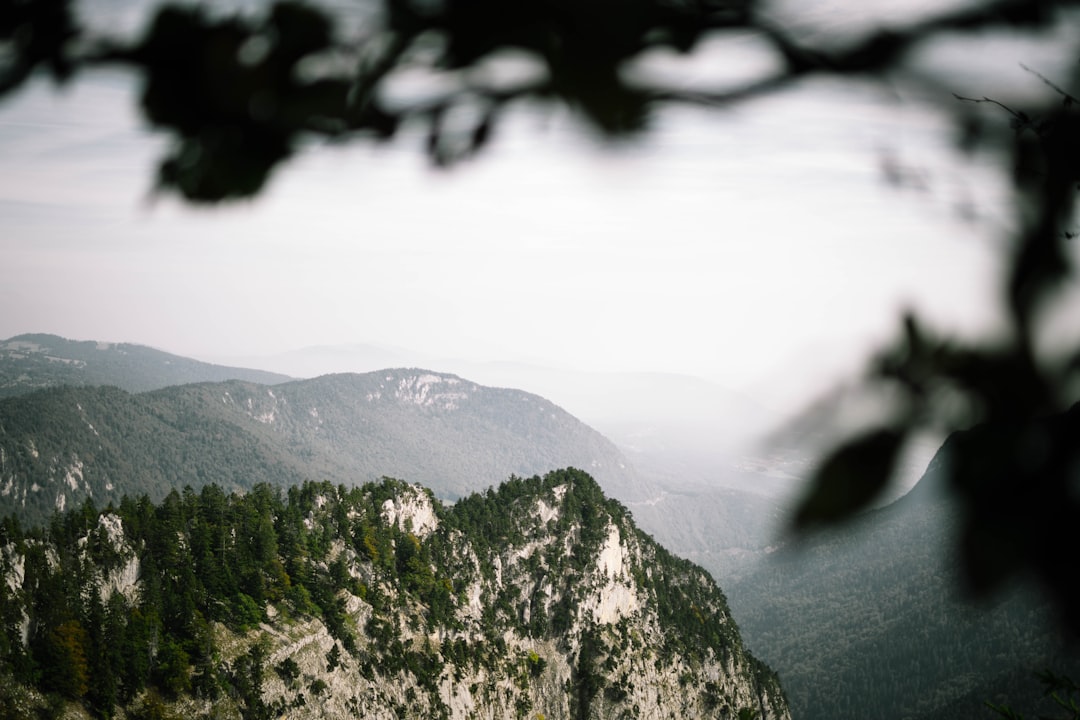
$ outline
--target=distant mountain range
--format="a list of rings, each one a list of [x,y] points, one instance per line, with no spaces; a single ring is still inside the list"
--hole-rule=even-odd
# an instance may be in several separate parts
[[[523,388],[551,400],[612,439],[630,456],[670,471],[676,463],[681,480],[718,482],[716,469],[731,467],[735,458],[778,422],[776,413],[752,398],[705,379],[683,374],[655,372],[599,372],[550,367],[526,362],[477,362],[367,344],[309,347],[273,356],[229,358],[229,363],[271,369],[299,377],[348,372],[367,372],[389,367],[428,367],[450,372],[488,386]]]
[[[66,390],[0,406],[15,422],[3,430],[8,439],[24,420],[52,415],[32,464],[16,444],[5,449],[0,437],[0,508],[28,507],[37,518],[92,491],[98,500],[125,492],[147,492],[158,498],[172,486],[216,481],[230,487],[244,487],[259,479],[285,484],[319,476],[339,482],[361,482],[388,475],[425,482],[449,498],[498,482],[511,473],[528,474],[574,464],[590,469],[610,494],[629,505],[648,532],[685,557],[694,557],[720,575],[742,565],[771,542],[775,523],[759,523],[756,518],[777,517],[779,505],[773,497],[789,482],[756,470],[739,470],[727,452],[704,458],[686,447],[707,445],[711,430],[699,432],[699,439],[667,440],[679,436],[678,408],[688,409],[680,423],[712,428],[705,416],[724,413],[728,395],[715,386],[688,377],[642,374],[565,373],[526,366],[524,376],[536,378],[548,389],[563,387],[567,397],[589,397],[594,410],[614,396],[623,427],[638,426],[631,446],[616,447],[590,427],[532,394],[486,387],[445,373],[412,372],[409,377],[432,376],[426,392],[453,393],[470,386],[468,403],[439,421],[439,406],[391,403],[385,375],[374,372],[292,382],[285,375],[197,361],[128,343],[79,342],[48,335],[22,335],[0,343],[0,378],[8,378],[6,393],[12,396],[47,387],[92,385],[95,378],[138,396],[100,390],[71,393]],[[405,355],[350,347],[301,352],[297,356],[321,358],[321,367],[346,367],[372,359],[402,359]],[[274,386],[177,389],[176,384],[268,377]],[[491,377],[508,381],[522,367],[491,363]],[[164,461],[151,458],[148,438],[156,438]],[[304,404],[320,413],[319,421],[299,410]],[[110,422],[83,419],[96,414],[111,418]],[[202,436],[184,429],[204,425]],[[127,483],[103,479],[102,470]],[[754,490],[751,494],[727,488],[731,485]],[[363,423],[355,413],[366,407]],[[233,403],[220,401],[227,391]],[[213,445],[199,438],[215,437]]]
[[[80,386],[112,385],[135,393],[176,385],[197,382],[239,380],[264,384],[274,384],[293,379],[279,373],[210,364],[136,344],[70,340],[49,334],[24,334],[0,341],[0,398],[24,394],[32,390],[63,385]]]
[[[491,387],[521,388],[552,401],[617,443],[637,464],[678,478],[678,482],[721,484],[775,496],[785,494],[791,483],[759,474],[731,472],[754,439],[776,424],[775,414],[749,398],[701,378],[669,373],[631,372],[606,373],[569,370],[516,362],[472,362],[371,345],[316,346],[274,356],[238,358],[228,364],[207,363],[136,344],[71,340],[48,334],[26,334],[0,341],[0,399],[45,387],[111,385],[135,393],[188,383],[239,380],[268,385],[329,374],[368,373],[391,367],[433,368]]]
[[[524,391],[486,388],[453,376],[417,370],[386,370],[362,375],[333,375],[271,386],[235,381],[181,385],[136,395],[113,387],[58,387],[0,400],[0,513],[15,512],[39,521],[90,496],[99,504],[119,500],[122,495],[146,493],[159,500],[170,488],[216,484],[240,490],[261,481],[282,485],[323,478],[354,485],[390,475],[422,483],[447,500],[496,484],[513,474],[529,475],[568,465],[589,470],[616,496],[627,498],[651,495],[613,443],[550,402]]]
[[[314,479],[354,486],[386,475],[423,483],[450,501],[502,481],[511,474],[527,476],[570,465],[590,471],[608,494],[624,503],[640,526],[671,551],[702,564],[722,581],[748,645],[779,672],[799,720],[985,718],[982,701],[1037,696],[1030,672],[1042,664],[1060,667],[1063,652],[1039,601],[1019,593],[980,610],[954,599],[950,545],[955,513],[933,489],[940,459],[905,498],[869,514],[854,527],[823,534],[797,551],[777,541],[787,515],[780,498],[807,469],[805,458],[736,456],[703,450],[709,434],[670,443],[662,438],[678,430],[658,411],[655,432],[649,434],[647,411],[626,409],[621,449],[555,404],[527,392],[489,387],[443,371],[396,369],[292,381],[277,374],[256,383],[241,369],[201,363],[135,346],[73,343],[49,336],[22,336],[0,343],[0,376],[13,396],[0,401],[0,510],[38,521],[91,495],[99,507],[125,493],[148,493],[154,500],[183,485],[246,489],[261,481],[283,486]],[[576,393],[623,394],[621,408],[665,396],[663,388],[682,384],[687,392],[656,403],[705,422],[724,402],[708,388],[662,375],[650,391],[644,375],[602,382],[582,375]],[[812,409],[788,428],[784,441],[794,446],[813,444],[823,425],[815,418],[836,414],[829,407]],[[118,388],[46,386],[86,385],[108,367]],[[703,414],[692,411],[694,388],[701,389]],[[177,367],[197,384],[176,385]]]

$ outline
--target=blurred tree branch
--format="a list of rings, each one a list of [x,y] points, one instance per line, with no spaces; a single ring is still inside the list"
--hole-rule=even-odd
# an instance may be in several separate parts
[[[139,38],[95,38],[79,24],[74,0],[0,0],[0,100],[14,93],[39,71],[61,84],[92,67],[122,65],[142,79],[141,112],[152,126],[172,136],[174,144],[157,169],[157,187],[197,204],[256,196],[305,135],[386,142],[407,122],[427,128],[426,152],[436,166],[451,165],[484,149],[508,106],[525,99],[567,107],[605,138],[643,138],[655,108],[675,103],[721,108],[785,89],[812,75],[886,82],[916,49],[936,39],[999,30],[1036,33],[1068,21],[1076,0],[1000,0],[963,4],[902,27],[883,28],[851,42],[811,43],[750,0],[380,0],[352,38],[331,10],[293,0],[276,1],[257,14],[221,14],[190,5],[162,4]],[[964,556],[967,580],[975,591],[988,591],[1015,573],[1030,572],[1049,589],[1070,628],[1080,630],[1080,595],[1070,577],[1080,552],[1073,525],[1080,516],[1080,410],[1075,405],[1080,377],[1080,337],[1055,338],[1066,350],[1047,351],[1042,321],[1074,277],[1072,231],[1080,171],[1079,71],[1062,80],[1032,74],[1054,91],[1058,102],[1023,108],[989,97],[956,96],[956,123],[967,128],[966,143],[1007,152],[1013,168],[1015,233],[1003,293],[1009,331],[1005,337],[973,343],[936,336],[913,317],[905,318],[899,339],[872,363],[869,381],[900,388],[904,400],[885,424],[868,429],[826,456],[795,519],[798,530],[844,519],[868,506],[886,485],[899,452],[914,431],[929,426],[956,434],[949,443],[952,487],[965,512]],[[688,54],[709,34],[723,29],[749,33],[766,44],[779,61],[776,70],[716,94],[642,83],[624,72],[626,64],[660,47]],[[437,96],[392,103],[386,90],[397,72],[414,69],[440,75],[448,81]],[[525,53],[540,71],[512,84],[485,82],[481,71],[509,51]],[[1012,116],[1010,135],[996,134],[971,119],[974,105],[990,105]],[[446,121],[454,110],[468,110],[465,123]]]

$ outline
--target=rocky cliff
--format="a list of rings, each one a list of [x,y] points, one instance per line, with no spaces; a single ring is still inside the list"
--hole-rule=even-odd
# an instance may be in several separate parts
[[[4,624],[0,702],[13,718],[62,699],[69,713],[134,717],[445,718],[790,718],[776,675],[745,651],[723,595],[705,571],[671,555],[636,528],[628,512],[581,471],[565,470],[526,480],[517,478],[446,507],[420,486],[389,480],[357,488],[311,483],[282,492],[263,485],[245,495],[226,495],[215,487],[169,495],[159,507],[131,500],[101,513],[87,506],[54,521],[49,531],[25,531],[6,521],[0,539],[0,611]]]

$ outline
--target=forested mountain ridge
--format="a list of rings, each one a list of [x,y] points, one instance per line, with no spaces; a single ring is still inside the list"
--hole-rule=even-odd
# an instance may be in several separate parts
[[[266,384],[274,384],[290,380],[290,376],[259,370],[223,366],[199,361],[136,344],[71,340],[48,334],[24,334],[0,341],[0,398],[24,394],[47,387],[113,385],[131,392],[141,392],[175,385],[199,382],[217,382],[233,379]]]
[[[122,709],[128,718],[402,718],[528,717],[552,720],[598,718],[791,718],[775,674],[745,651],[722,594],[704,570],[672,556],[635,527],[624,507],[606,497],[586,473],[569,469],[526,480],[517,478],[444,507],[426,489],[391,479],[355,488],[313,482],[284,490],[261,483],[245,494],[226,494],[216,485],[170,493],[157,507],[143,496],[99,512],[89,502],[40,528],[25,531],[9,517],[0,526],[0,668],[0,704],[9,718],[30,718],[50,704],[102,718]]]
[[[781,673],[795,716],[805,720],[920,719],[984,720],[990,715],[983,701],[1012,702],[1023,709],[1042,694],[1032,674],[1047,668],[1063,671],[1080,669],[1076,648],[1069,648],[1051,613],[1049,603],[1028,588],[1015,585],[978,604],[962,594],[958,576],[960,564],[955,549],[964,518],[949,497],[942,472],[953,444],[968,437],[960,432],[945,442],[914,489],[894,503],[867,513],[849,525],[818,534],[797,547],[785,548],[760,563],[756,570],[724,583],[748,645]]]
[[[360,375],[342,374],[269,386],[234,381],[176,386],[137,395],[106,387],[48,389],[0,400],[0,513],[18,512],[23,520],[41,522],[55,510],[73,507],[89,496],[100,504],[143,493],[158,501],[172,488],[216,483],[230,491],[262,482],[284,485],[323,479],[354,485],[387,475],[411,478],[431,488],[441,497],[454,498],[491,485],[512,474],[529,475],[568,465],[587,468],[610,493],[624,499],[647,492],[614,444],[547,400],[521,391],[483,387],[450,375],[418,370],[388,370]]]
[[[674,376],[555,372],[535,368],[520,378],[512,372],[492,372],[492,363],[467,366],[490,380],[485,383],[469,382],[467,372],[410,372],[413,383],[430,374],[441,382],[389,389],[383,371],[320,377],[314,386],[286,386],[288,376],[208,364],[134,344],[70,340],[47,334],[26,334],[0,342],[0,399],[63,386],[111,385],[131,393],[162,390],[161,397],[144,397],[141,408],[122,411],[125,421],[109,421],[93,408],[96,402],[60,392],[48,406],[45,438],[25,438],[24,449],[4,443],[38,411],[34,401],[8,407],[9,424],[0,424],[0,512],[19,510],[41,521],[58,507],[70,507],[89,491],[100,502],[143,491],[158,500],[173,487],[214,481],[228,489],[249,487],[252,482],[297,483],[307,479],[360,482],[390,474],[422,482],[449,499],[489,485],[510,474],[528,475],[567,465],[588,468],[610,494],[631,506],[640,524],[680,556],[692,558],[720,576],[730,574],[771,543],[779,505],[748,493],[722,489],[730,482],[759,489],[765,480],[724,463],[705,471],[673,447],[660,454],[642,454],[642,443],[653,449],[667,441],[635,434],[630,445],[615,446],[601,435],[536,396],[585,400],[585,408],[605,407],[608,418],[661,417],[660,426],[679,416],[679,429],[697,422],[696,441],[714,448],[725,441],[729,421],[719,422],[720,406],[733,398],[705,382]],[[476,422],[455,427],[450,395],[467,387]],[[372,358],[347,352],[324,368],[369,364]],[[211,387],[177,389],[173,386],[224,382],[231,378],[242,382],[220,393]],[[163,437],[161,458],[133,438]],[[357,421],[356,407],[365,404],[386,414]],[[31,480],[16,487],[11,468],[17,463]],[[94,448],[90,471],[80,449]],[[295,411],[303,404],[321,414],[317,417]],[[509,387],[526,388],[534,395],[513,395]],[[500,455],[513,451],[518,460],[504,464]],[[246,456],[249,469],[230,458]],[[542,413],[556,416],[540,425]],[[83,411],[67,414],[63,404]]]
[[[234,382],[219,394],[217,386],[183,386],[162,390],[156,395],[219,409],[229,417],[246,416],[287,443],[339,458],[351,472],[366,480],[388,475],[406,477],[435,490],[442,497],[455,498],[496,483],[508,475],[530,475],[566,465],[581,467],[594,475],[607,492],[624,500],[645,492],[628,461],[609,440],[561,408],[540,396],[517,389],[487,387],[452,374],[414,368],[395,368],[360,374],[344,373],[291,382],[269,388]]]
[[[230,490],[246,488],[259,481],[280,484],[298,483],[308,476],[304,464],[275,444],[237,424],[192,407],[170,407],[144,395],[133,395],[113,387],[60,387],[0,401],[0,514],[17,513],[24,522],[41,523],[55,511],[76,507],[89,497],[102,504],[117,502],[125,494],[142,495],[160,500],[172,489],[190,485],[198,487],[214,481]]]

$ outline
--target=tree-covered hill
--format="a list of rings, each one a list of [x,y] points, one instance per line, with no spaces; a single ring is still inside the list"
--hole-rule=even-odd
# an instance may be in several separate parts
[[[486,387],[454,375],[418,369],[390,369],[361,374],[339,374],[281,384],[272,388],[235,383],[225,386],[205,385],[168,388],[151,396],[169,405],[193,404],[220,412],[225,417],[265,430],[290,447],[303,447],[315,455],[332,456],[360,480],[371,480],[386,475],[407,477],[435,490],[441,496],[454,498],[496,483],[510,474],[529,475],[569,464],[585,468],[599,479],[606,491],[623,500],[645,492],[625,457],[609,440],[562,409],[539,396],[516,389]]]
[[[1019,586],[977,604],[964,594],[957,578],[961,565],[954,551],[964,516],[947,495],[942,478],[955,436],[938,453],[922,479],[905,497],[882,509],[867,513],[850,526],[824,531],[796,547],[789,547],[762,561],[755,570],[725,584],[749,646],[774,666],[782,676],[796,717],[806,720],[859,720],[870,717],[886,720],[944,718],[986,720],[992,716],[983,701],[1012,701],[1022,709],[1041,691],[1032,674],[1043,669],[1080,668],[1075,651],[1068,648],[1046,600]]]
[[[45,387],[110,385],[122,388],[130,392],[140,392],[174,385],[198,382],[213,382],[235,379],[266,384],[275,384],[289,380],[289,376],[264,371],[215,365],[168,353],[137,344],[71,340],[48,334],[24,334],[0,341],[0,398],[23,394]]]
[[[42,522],[57,510],[71,509],[90,497],[101,503],[116,502],[125,494],[146,494],[158,501],[172,489],[190,485],[197,487],[213,482],[231,490],[251,487],[256,481],[280,484],[298,483],[308,476],[304,463],[298,457],[247,428],[191,406],[160,407],[147,396],[130,394],[114,387],[62,387],[39,391],[28,395],[0,400],[0,513],[17,513],[25,522]]]
[[[185,718],[445,718],[504,717],[579,720],[608,717],[789,719],[786,702],[775,674],[745,651],[723,595],[704,570],[674,557],[636,528],[627,512],[582,471],[570,469],[504,483],[445,507],[426,488],[389,479],[359,487],[310,482],[284,489],[260,483],[244,494],[228,493],[216,485],[170,492],[160,504],[129,496],[101,511],[89,501],[40,527],[26,528],[9,517],[0,522],[0,713],[13,720],[66,711],[72,717]]]
[[[704,484],[679,484],[661,479],[661,493],[656,497],[645,501],[627,502],[639,525],[653,534],[663,545],[682,557],[690,559],[706,568],[725,586],[741,573],[753,569],[776,541],[779,530],[788,515],[781,501],[751,492],[722,487],[711,487]]]
[[[525,392],[482,387],[453,376],[414,370],[390,370],[362,375],[337,375],[270,386],[235,381],[178,386],[134,395],[115,388],[57,388],[0,400],[0,513],[18,512],[24,520],[40,522],[54,510],[74,507],[90,496],[98,503],[117,502],[122,495],[148,494],[156,502],[174,488],[215,483],[228,490],[249,488],[260,482],[282,485],[324,479],[353,486],[386,475],[414,478],[448,499],[490,486],[510,474],[533,474],[572,464],[592,471],[610,493],[625,499],[645,491],[619,451],[601,435],[549,402]]]

